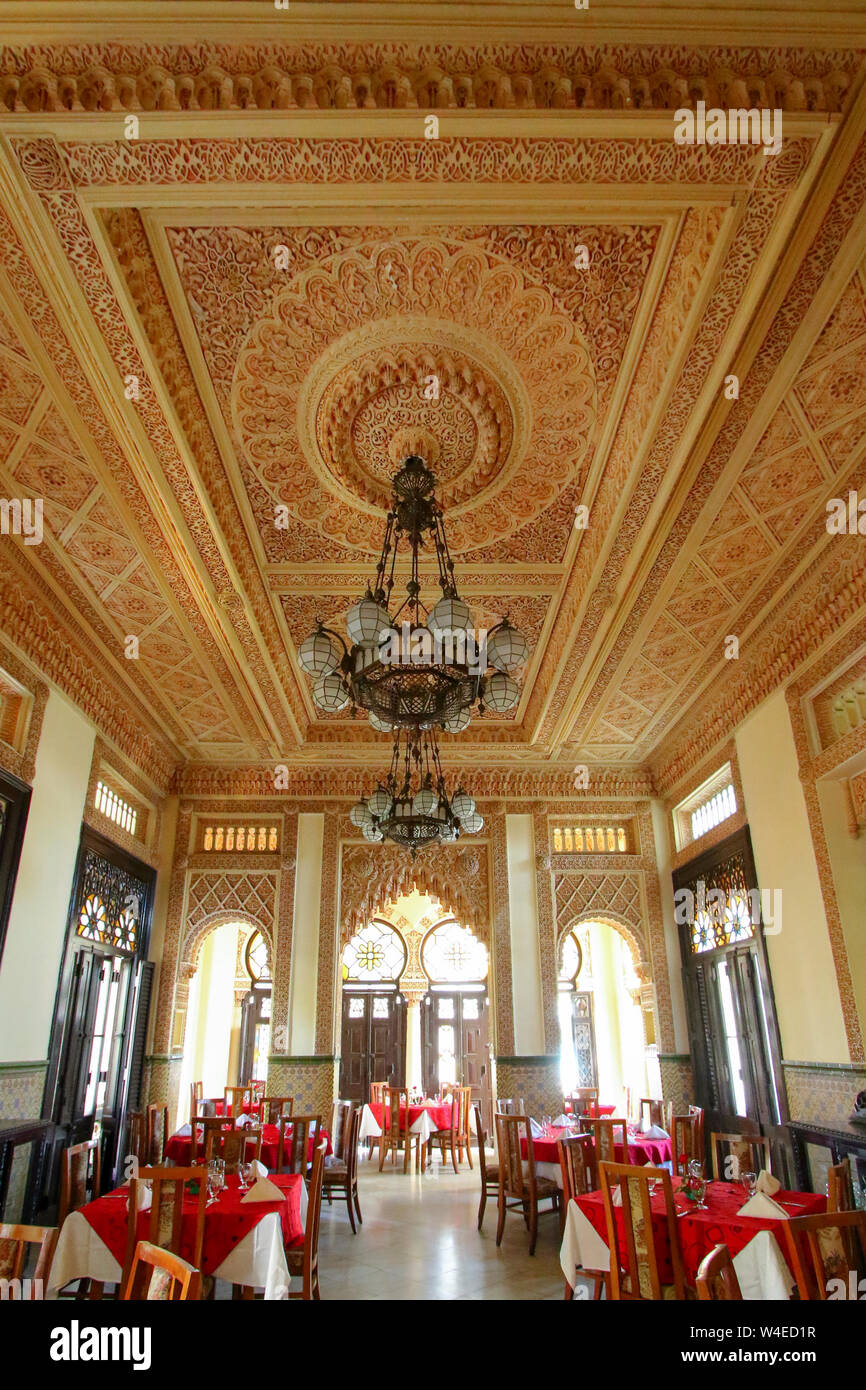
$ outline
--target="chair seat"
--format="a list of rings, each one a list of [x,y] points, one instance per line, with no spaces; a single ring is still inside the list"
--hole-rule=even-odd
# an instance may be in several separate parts
[[[325,1159],[325,1168],[323,1180],[326,1184],[329,1180],[344,1179],[347,1177],[348,1169],[346,1162],[333,1156],[330,1156]]]
[[[555,1180],[542,1177],[536,1177],[536,1186],[538,1198],[558,1195],[559,1189]]]

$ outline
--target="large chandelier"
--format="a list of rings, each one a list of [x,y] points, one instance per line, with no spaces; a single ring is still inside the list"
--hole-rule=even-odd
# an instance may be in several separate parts
[[[350,706],[368,711],[371,726],[382,733],[398,729],[428,730],[438,726],[454,734],[468,726],[473,708],[503,713],[517,705],[521,691],[516,677],[527,659],[530,643],[505,619],[488,632],[477,631],[469,607],[459,598],[440,508],[433,496],[436,480],[421,457],[409,456],[393,479],[393,494],[375,580],[346,616],[347,639],[321,624],[300,645],[298,656],[302,669],[314,678],[313,699],[323,710],[337,712]],[[442,597],[429,612],[420,599],[419,553],[427,540],[435,552]],[[390,612],[400,539],[406,539],[412,554],[405,600]]]
[[[374,843],[388,839],[411,851],[413,858],[419,848],[432,843],[447,843],[457,840],[461,833],[477,834],[483,826],[483,819],[477,811],[474,799],[460,787],[449,797],[440,763],[435,731],[406,728],[396,732],[389,772],[369,797],[358,802],[349,813],[352,823],[361,829],[365,838]]]

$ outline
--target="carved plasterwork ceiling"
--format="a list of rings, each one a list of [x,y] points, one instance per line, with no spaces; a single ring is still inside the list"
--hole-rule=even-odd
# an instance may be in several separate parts
[[[742,633],[743,656],[795,582],[789,625],[810,642],[809,606],[833,581],[818,555],[824,498],[855,478],[866,415],[866,295],[856,260],[837,270],[866,191],[866,155],[851,157],[865,126],[856,53],[777,49],[409,43],[209,44],[23,44],[0,54],[0,217],[0,475],[3,494],[44,498],[45,542],[31,550],[4,536],[5,624],[29,662],[54,622],[50,678],[85,701],[105,734],[165,783],[177,762],[356,769],[373,739],[365,720],[319,717],[295,654],[317,617],[337,626],[372,576],[393,472],[404,454],[419,451],[433,464],[461,589],[481,627],[508,615],[533,645],[519,708],[447,742],[449,759],[482,765],[489,749],[502,771],[566,786],[575,761],[637,773],[664,748],[663,780],[681,770],[680,734],[705,750],[720,717],[710,669],[728,632]],[[677,105],[728,100],[784,109],[784,149],[770,158],[751,145],[675,146],[666,124]],[[428,109],[474,115],[431,141],[422,137],[421,114]],[[738,400],[718,410],[724,375],[745,345]],[[142,113],[140,137],[123,138],[124,113]],[[421,596],[436,601],[435,573],[425,558]],[[778,392],[772,376],[790,350],[790,381]],[[123,651],[130,633],[141,647],[134,664]],[[275,526],[275,504],[287,507],[289,527]],[[589,508],[589,528],[575,527],[577,506]],[[745,420],[755,439],[738,447]]]

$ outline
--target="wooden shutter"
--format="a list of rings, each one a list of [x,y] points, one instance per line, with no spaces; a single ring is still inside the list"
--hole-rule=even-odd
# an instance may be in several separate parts
[[[128,1108],[136,1110],[141,1108],[145,1047],[150,1004],[155,966],[152,961],[143,961],[141,965],[141,972],[137,994],[135,1024],[129,1066]]]

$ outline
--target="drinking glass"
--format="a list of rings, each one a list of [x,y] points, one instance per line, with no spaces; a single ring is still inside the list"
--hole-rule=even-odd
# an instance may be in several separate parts
[[[756,1194],[757,1188],[757,1175],[754,1171],[746,1170],[740,1172],[740,1182],[750,1198]]]
[[[250,1187],[253,1172],[251,1162],[244,1161],[239,1164],[240,1190],[245,1193]]]

